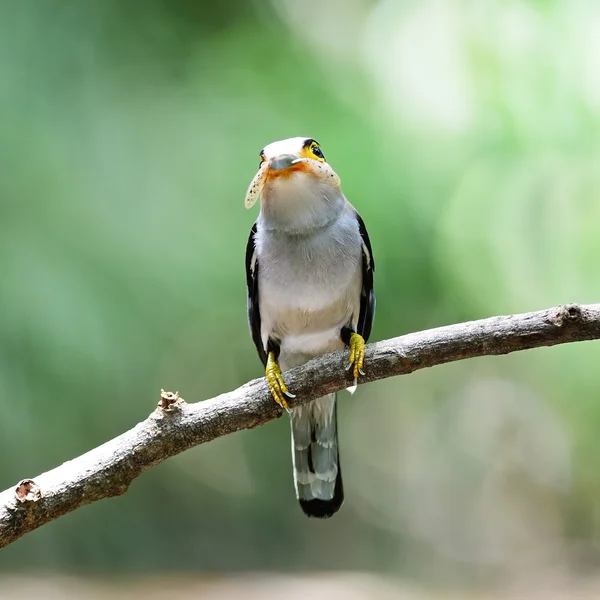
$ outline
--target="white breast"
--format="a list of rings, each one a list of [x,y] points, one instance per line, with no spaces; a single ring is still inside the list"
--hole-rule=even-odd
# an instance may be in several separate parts
[[[343,346],[340,337],[340,329],[349,322],[356,321],[360,307],[360,295],[362,284],[362,243],[355,216],[351,209],[343,212],[335,222],[308,235],[293,235],[261,229],[259,221],[256,242],[259,265],[259,298],[264,344],[270,336],[280,340],[282,355],[296,355],[295,359],[286,361],[284,356],[280,362],[298,363],[311,357]]]

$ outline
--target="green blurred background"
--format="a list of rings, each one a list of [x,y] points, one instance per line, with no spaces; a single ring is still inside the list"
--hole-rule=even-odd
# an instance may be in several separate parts
[[[258,210],[244,211],[243,198],[264,144],[300,134],[317,138],[369,228],[376,260],[377,313],[372,340],[463,320],[533,310],[567,302],[597,302],[600,297],[600,169],[600,4],[591,0],[298,0],[195,2],[191,0],[1,0],[0,5],[0,283],[1,488],[59,465],[133,426],[155,408],[160,388],[177,389],[189,401],[201,401],[263,374],[246,325],[244,255],[247,236]],[[125,496],[91,505],[39,529],[1,552],[0,569],[6,574],[56,573],[102,575],[190,573],[357,571],[395,577],[427,588],[484,588],[586,576],[600,566],[600,378],[600,344],[585,343],[454,364],[362,387],[354,397],[344,394],[339,411],[347,501],[341,513],[327,523],[305,520],[294,499],[287,419],[196,448],[145,473]]]

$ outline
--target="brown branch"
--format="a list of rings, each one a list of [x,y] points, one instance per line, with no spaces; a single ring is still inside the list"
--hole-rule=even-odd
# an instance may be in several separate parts
[[[28,532],[81,506],[126,492],[131,482],[145,470],[185,450],[230,433],[259,426],[281,415],[281,411],[272,401],[265,378],[252,381],[233,391],[199,403],[189,404],[175,394],[163,392],[158,408],[144,421],[125,433],[95,449],[33,479],[25,479],[0,494],[0,549]],[[600,338],[600,304],[582,306],[573,304],[525,314],[496,317],[418,332],[368,345],[365,359],[366,373],[360,382],[369,382],[441,364],[480,356],[504,354],[538,347]],[[347,355],[340,351],[319,358],[286,373],[285,380],[298,397],[289,404],[294,406],[346,387],[351,384],[349,373],[345,370]]]

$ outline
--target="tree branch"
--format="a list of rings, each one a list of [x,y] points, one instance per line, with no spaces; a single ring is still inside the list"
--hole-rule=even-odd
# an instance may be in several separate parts
[[[281,411],[272,400],[265,378],[252,381],[233,391],[199,403],[189,404],[175,394],[163,392],[158,408],[144,421],[125,433],[95,449],[31,480],[23,480],[0,494],[0,548],[7,546],[28,532],[77,508],[101,499],[125,493],[133,480],[147,469],[190,448],[230,433],[259,426],[281,415]],[[367,348],[365,359],[366,375],[359,380],[363,383],[409,373],[419,369],[474,357],[502,354],[539,347],[600,338],[600,304],[582,306],[573,304],[520,315],[502,316],[423,331],[371,344]],[[286,373],[285,378],[289,388],[298,395],[289,405],[298,405],[351,385],[350,375],[345,369],[348,354],[340,351],[323,356]]]

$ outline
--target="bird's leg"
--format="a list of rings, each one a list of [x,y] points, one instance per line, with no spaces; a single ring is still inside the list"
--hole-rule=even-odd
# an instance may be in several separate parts
[[[364,375],[363,366],[364,366],[365,342],[362,336],[354,332],[351,336],[349,345],[350,349],[349,364],[348,369],[353,367],[353,373],[355,380],[359,375]]]
[[[276,361],[274,352],[268,352],[268,358],[265,371],[266,376],[272,396],[277,403],[288,412],[290,412],[285,396],[292,398],[296,397],[289,392],[283,379],[281,370]]]
[[[341,334],[341,337],[345,344],[349,346],[350,353],[349,356],[349,363],[346,370],[353,368],[353,374],[355,381],[359,375],[364,375],[363,367],[364,365],[365,339],[359,334],[347,327],[343,327]]]

